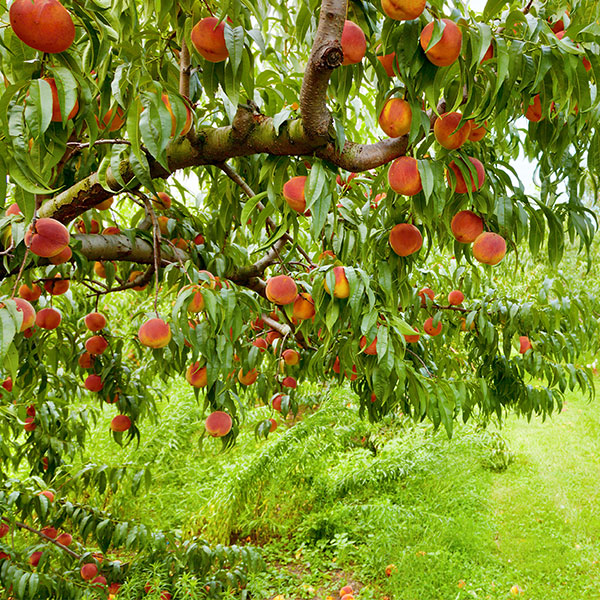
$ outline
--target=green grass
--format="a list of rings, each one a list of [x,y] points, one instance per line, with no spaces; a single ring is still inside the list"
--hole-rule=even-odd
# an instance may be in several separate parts
[[[251,579],[248,589],[250,597],[266,599],[281,593],[285,599],[332,597],[348,581],[360,589],[359,600],[388,596],[397,600],[427,600],[508,599],[512,585],[519,585],[526,600],[600,599],[600,514],[598,509],[600,472],[600,419],[594,405],[569,394],[564,411],[543,423],[510,417],[501,432],[483,431],[472,425],[458,427],[453,441],[427,424],[415,425],[401,417],[373,426],[359,419],[356,406],[348,403],[348,390],[335,391],[316,414],[309,410],[295,427],[283,423],[267,441],[255,439],[249,423],[269,415],[265,407],[247,414],[248,424],[234,449],[221,453],[218,441],[200,438],[202,423],[199,409],[187,389],[170,393],[159,424],[143,426],[141,449],[115,447],[102,425],[92,435],[97,459],[116,464],[129,460],[152,465],[154,480],[150,490],[134,496],[124,492],[109,499],[113,510],[157,527],[173,527],[220,541],[260,545],[269,568]],[[397,566],[391,577],[384,576],[388,563]]]

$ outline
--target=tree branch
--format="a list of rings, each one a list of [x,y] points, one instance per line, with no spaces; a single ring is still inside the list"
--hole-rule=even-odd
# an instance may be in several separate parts
[[[303,79],[300,97],[300,111],[306,132],[319,139],[328,140],[329,136],[329,128],[332,122],[332,117],[326,105],[327,91],[331,74],[333,70],[342,64],[344,56],[341,45],[341,38],[347,11],[347,0],[323,0],[322,2],[317,30]]]
[[[190,74],[191,70],[190,65],[190,58],[189,49],[185,40],[182,38],[180,56],[180,67],[179,90],[180,95],[189,100],[190,92]]]

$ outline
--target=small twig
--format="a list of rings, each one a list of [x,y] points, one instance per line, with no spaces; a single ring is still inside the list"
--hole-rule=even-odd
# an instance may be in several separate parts
[[[11,297],[15,296],[20,279],[22,276],[27,259],[30,251],[30,247],[27,247],[26,251],[14,284],[12,292]]]
[[[98,145],[115,144],[120,144],[131,145],[131,142],[129,140],[121,139],[99,139],[92,143],[86,142],[88,143],[72,142],[67,142],[67,146],[74,148],[75,151],[86,148],[92,146]]]
[[[415,353],[411,350],[407,348],[406,347],[406,352],[407,352],[417,358],[421,363],[431,378],[435,378],[435,377],[429,370],[426,364],[422,359],[422,358]]]
[[[208,0],[203,0],[203,2],[211,16],[215,17],[214,13],[211,8],[207,1]]]
[[[529,13],[533,3],[533,0],[529,0],[526,6],[523,11],[523,14],[526,15]]]
[[[18,528],[26,530],[37,535],[41,538],[46,540],[52,543],[64,551],[75,559],[80,560],[81,556],[66,546],[62,544],[40,531],[35,529],[24,523],[18,521],[14,523]],[[1,520],[9,524],[12,524],[11,520],[6,517],[1,517]]]

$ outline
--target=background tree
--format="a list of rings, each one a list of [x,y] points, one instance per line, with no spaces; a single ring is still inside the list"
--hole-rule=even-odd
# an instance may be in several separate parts
[[[84,444],[89,420],[106,419],[117,444],[139,437],[138,422],[155,414],[156,378],[185,377],[207,409],[206,432],[231,444],[256,398],[285,414],[296,411],[298,382],[348,379],[361,398],[362,412],[375,420],[397,409],[451,431],[453,420],[475,414],[483,421],[510,408],[526,415],[552,413],[567,387],[593,391],[589,370],[576,365],[577,356],[598,347],[594,297],[568,294],[560,280],[548,281],[533,298],[501,298],[494,288],[494,269],[517,269],[519,247],[558,263],[568,237],[588,253],[597,222],[584,194],[600,176],[597,90],[599,9],[594,1],[519,3],[489,0],[481,16],[462,2],[404,0],[380,3],[328,0],[280,4],[261,0],[238,2],[67,2],[64,9],[56,0],[15,0],[6,11],[2,34],[1,191],[4,198],[0,351],[3,373],[1,467],[2,559],[0,578],[16,597],[69,597],[117,590],[145,560],[165,560],[173,579],[172,594],[189,569],[205,594],[240,585],[257,558],[249,549],[210,549],[193,539],[182,540],[116,519],[99,508],[74,502],[73,493],[89,486],[113,490],[129,481],[134,491],[149,472],[127,473],[97,465],[75,473],[71,459]],[[540,196],[527,195],[510,161],[520,155],[538,161]],[[87,540],[103,552],[123,546],[138,556],[126,563],[85,552]],[[57,537],[60,526],[80,529],[78,551]],[[275,426],[269,419],[253,425],[265,437]]]

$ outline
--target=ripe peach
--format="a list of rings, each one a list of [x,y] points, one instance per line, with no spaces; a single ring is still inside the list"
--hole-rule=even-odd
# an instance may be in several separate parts
[[[293,303],[296,299],[298,295],[298,292],[296,284],[292,278],[286,275],[279,275],[268,279],[265,292],[268,299],[272,302],[279,305],[287,305]]]
[[[541,102],[539,94],[536,94],[533,98],[529,105],[525,109],[524,105],[524,114],[527,119],[533,122],[540,122],[543,118]]]
[[[56,541],[64,546],[68,546],[72,543],[72,539],[73,539],[71,534],[65,532],[61,534],[57,537]]]
[[[238,379],[241,384],[248,386],[256,382],[258,377],[258,373],[256,369],[252,369],[244,374],[243,369],[239,369],[238,374]]]
[[[370,355],[377,355],[377,337],[375,337],[373,341],[367,346],[367,338],[363,335],[360,339],[359,344],[360,348],[364,351],[365,354]]]
[[[120,229],[118,227],[114,226],[110,226],[105,228],[104,228],[102,232],[103,235],[116,235],[121,233]]]
[[[171,132],[171,136],[174,136],[176,131],[176,119],[171,106],[170,100],[166,94],[162,94],[161,99],[171,116],[172,126]],[[180,136],[184,136],[190,131],[192,124],[192,112],[186,104],[186,120],[183,129],[180,134]],[[165,210],[170,207],[171,201],[169,197],[169,206],[166,207]],[[161,192],[159,196],[162,194],[168,197],[168,195]]]
[[[473,123],[471,124],[471,128],[468,139],[469,141],[476,142],[480,141],[487,133],[487,121],[485,121],[483,125],[477,126]]]
[[[36,551],[31,554],[29,558],[29,564],[33,567],[39,566],[38,565],[42,555],[42,551]]]
[[[422,183],[418,167],[417,159],[411,157],[403,156],[393,161],[388,172],[388,181],[393,190],[403,195],[409,196],[413,196],[419,193],[422,189]]]
[[[62,116],[58,93],[57,86],[54,78],[44,78],[44,80],[50,85],[52,97],[52,111],[51,122],[62,122]],[[72,119],[77,113],[79,109],[79,104],[77,98],[74,105],[72,109],[68,115],[67,120]]]
[[[272,418],[269,419],[270,423],[269,432],[271,433],[275,431],[276,430],[278,425],[276,420]]]
[[[465,318],[461,318],[461,331],[466,331],[467,327]],[[469,330],[473,330],[475,327],[475,323],[473,322],[472,321],[469,327]]]
[[[394,77],[395,73],[394,72],[394,63],[396,59],[395,51],[387,55],[377,56],[377,58],[382,65],[385,71],[389,77]],[[398,64],[396,60],[396,69],[398,68]]]
[[[222,437],[226,435],[231,431],[232,425],[232,419],[230,415],[223,411],[216,411],[208,415],[205,422],[205,428],[208,434],[214,437]]]
[[[105,577],[101,575],[96,577],[92,580],[92,585],[95,587],[104,587],[107,585],[107,581]]]
[[[431,336],[436,336],[440,334],[442,330],[442,325],[441,320],[434,328],[433,323],[433,318],[431,317],[424,322],[424,331]]]
[[[113,198],[109,198],[105,200],[96,205],[95,208],[98,210],[108,210],[112,205],[114,201],[114,199]]]
[[[274,410],[281,412],[281,405],[283,400],[283,396],[281,394],[277,394],[272,400],[272,406]]]
[[[20,209],[17,203],[13,203],[7,208],[5,212],[6,216],[14,215],[18,215],[22,214]]]
[[[62,276],[60,274],[56,274],[54,280],[46,280],[43,285],[45,290],[52,295],[61,295],[67,292],[70,286],[70,280],[62,280]]]
[[[58,534],[57,529],[51,526],[46,526],[41,529],[41,533],[48,537],[52,539],[56,539]]]
[[[226,45],[224,34],[225,24],[214,17],[208,17],[200,20],[193,28],[191,34],[191,40],[194,47],[204,58],[210,62],[221,62],[227,59],[229,55]]]
[[[250,323],[250,326],[252,330],[257,331],[262,331],[264,328],[264,321],[259,317],[258,317]]]
[[[446,173],[448,184],[456,193],[467,193],[468,189],[465,179],[457,164],[454,160],[450,162],[448,171]],[[470,185],[470,191],[475,192],[481,188],[485,180],[485,170],[483,164],[477,159],[469,156],[468,159],[474,167],[477,174],[477,182],[474,181],[472,173],[469,171]],[[468,169],[467,165],[463,162],[463,168]],[[454,180],[450,174],[451,170],[454,175]]]
[[[351,21],[346,20],[344,26],[341,38],[341,44],[344,57],[342,65],[358,64],[362,60],[366,53],[366,39],[364,33],[360,27]]]
[[[390,18],[396,20],[413,20],[418,18],[424,10],[426,4],[426,0],[382,0],[381,4],[383,12]]]
[[[262,337],[257,337],[252,343],[252,345],[258,348],[259,348],[259,350],[263,352],[267,350],[269,345],[266,340],[266,339]]]
[[[294,302],[293,309],[293,317],[299,320],[304,320],[312,318],[315,314],[314,302],[311,295],[305,292],[301,292]]]
[[[95,219],[91,219],[90,222],[89,227],[82,218],[77,222],[76,227],[79,232],[83,234],[98,234],[100,230],[99,222]]]
[[[464,294],[459,290],[453,290],[449,293],[448,297],[448,301],[450,305],[461,305],[464,300]]]
[[[333,268],[334,280],[334,284],[333,297],[342,299],[349,297],[350,293],[349,283],[346,276],[344,267],[338,266]],[[324,282],[324,287],[327,293],[331,294],[330,290],[327,283],[326,278]]]
[[[187,311],[191,313],[198,313],[204,309],[204,298],[203,298],[200,285],[193,285],[189,286],[185,286],[181,291],[182,293],[186,290],[191,288],[196,291],[192,294],[189,298],[187,306]]]
[[[493,43],[490,43],[490,45],[486,51],[486,52],[480,62],[480,64],[482,64],[488,60],[492,59],[494,56],[494,50]]]
[[[455,150],[464,144],[467,140],[471,131],[471,122],[467,121],[459,128],[462,117],[461,113],[455,112],[441,114],[436,120],[434,124],[434,134],[436,139],[440,145],[449,150]]]
[[[297,383],[296,379],[290,376],[283,378],[282,385],[284,387],[288,387],[294,389],[297,387]]]
[[[115,432],[123,432],[128,430],[131,426],[131,420],[129,416],[121,414],[114,416],[110,424],[110,429]]]
[[[13,298],[16,305],[16,310],[21,313],[22,313],[23,317],[22,323],[19,331],[22,332],[29,328],[33,326],[36,317],[36,313],[33,307],[27,300],[20,298]]]
[[[170,209],[172,203],[171,198],[167,193],[163,192],[158,192],[157,196],[152,199],[152,202],[155,209],[160,210],[166,210]]]
[[[73,43],[75,36],[75,27],[70,14],[58,0],[15,0],[10,7],[9,14],[10,24],[16,36],[27,45],[39,51],[49,53],[61,53],[68,49]]]
[[[33,302],[38,300],[41,295],[41,289],[36,283],[32,283],[32,286],[30,287],[26,284],[22,284],[19,288],[18,293],[21,298],[29,302]]]
[[[528,337],[526,336],[520,336],[519,339],[520,346],[519,351],[521,354],[525,354],[528,350],[532,349],[532,346],[530,341]]]
[[[305,185],[307,178],[306,176],[296,176],[287,181],[283,186],[282,192],[285,200],[290,207],[297,212],[304,213],[306,209],[305,192]]]
[[[24,422],[24,430],[28,432],[34,431],[37,427],[36,423],[34,421],[34,417],[27,417]]]
[[[101,313],[97,312],[91,312],[84,317],[84,322],[89,331],[96,332],[102,330],[106,325],[106,320],[105,316]]]
[[[451,230],[456,240],[462,243],[472,243],[477,237],[483,233],[484,224],[482,219],[472,211],[465,210],[457,213],[453,218],[451,222]]]
[[[170,326],[163,320],[159,318],[152,318],[142,324],[138,332],[139,341],[144,345],[155,349],[164,347],[168,345],[171,339],[171,333]]]
[[[0,522],[0,539],[6,536],[10,530],[10,526],[6,523],[2,522],[1,524]]]
[[[116,106],[117,109],[109,108],[100,121],[97,116],[95,117],[99,127],[102,129],[108,128],[108,132],[114,132],[121,128],[125,123],[125,114],[123,110],[120,106]]]
[[[477,237],[473,244],[473,256],[480,262],[491,265],[496,265],[503,259],[506,253],[506,243],[503,237],[498,234],[490,232],[484,232]]]
[[[422,31],[420,38],[420,44],[430,62],[437,66],[448,66],[455,62],[459,56],[462,44],[462,32],[452,20],[442,19],[445,25],[441,39],[429,49],[428,47],[433,34],[434,26],[434,22],[428,23]]]
[[[1,387],[6,390],[6,391],[11,392],[13,388],[13,382],[12,377],[8,376],[0,385],[0,387]]]
[[[186,370],[186,380],[191,386],[200,388],[206,386],[208,382],[207,377],[207,368],[204,366],[200,368],[199,362],[195,362],[189,366]]]
[[[56,265],[63,264],[67,262],[71,259],[72,255],[71,249],[67,246],[60,252],[56,255],[48,259],[50,263]]]
[[[290,366],[293,366],[298,364],[300,360],[300,354],[295,350],[291,349],[287,349],[282,353],[282,357],[286,364]]]
[[[389,243],[394,252],[398,255],[405,257],[418,251],[422,246],[423,241],[421,233],[413,224],[403,223],[394,226],[391,230],[389,236]]]
[[[35,417],[36,413],[36,410],[34,405],[28,405],[26,410],[26,414],[29,416]]]
[[[90,353],[86,351],[81,354],[78,359],[78,363],[81,368],[87,369],[92,368],[94,360],[94,358]]]
[[[93,563],[86,563],[81,567],[80,572],[81,577],[86,581],[89,581],[96,577],[98,573],[98,567]]]
[[[88,390],[94,392],[100,392],[103,388],[103,384],[102,380],[100,376],[95,374],[92,374],[87,377],[84,382],[84,387]]]
[[[101,336],[97,335],[93,336],[86,340],[85,345],[86,350],[92,355],[96,356],[101,354],[108,348],[108,343],[106,339]]]
[[[41,491],[38,495],[42,495],[46,497],[49,502],[53,502],[55,498],[55,497],[54,493],[49,490],[43,490],[45,491]]]
[[[60,312],[53,308],[48,307],[41,310],[37,313],[36,318],[36,325],[43,329],[51,330],[56,329],[59,325],[61,321],[62,317]]]
[[[143,272],[141,271],[135,270],[130,273],[130,274],[128,278],[128,282],[132,282],[136,280],[139,277],[143,276]],[[147,286],[147,282],[146,284],[134,286],[131,289],[138,291],[144,290]]]
[[[106,278],[106,270],[103,262],[99,261],[95,261],[94,264],[93,270],[96,275],[101,278]]]
[[[390,98],[385,104],[379,116],[379,124],[381,128],[389,137],[394,138],[402,136],[406,134],[410,131],[412,119],[412,110],[409,103],[402,99],[398,98]]]
[[[266,336],[266,340],[269,345],[272,345],[275,340],[283,338],[282,334],[275,330],[271,330],[267,332]]]
[[[421,305],[423,308],[427,306],[427,302],[426,299],[428,296],[433,303],[435,297],[435,293],[431,288],[425,287],[418,292],[418,296],[420,297]]]
[[[39,218],[28,230],[25,236],[25,244],[29,247],[32,252],[38,256],[47,258],[59,254],[70,243],[70,234],[64,225],[55,219],[49,218]]]
[[[353,589],[351,585],[347,585],[343,587],[342,587],[339,592],[340,597],[347,594],[351,594],[353,593]]]

